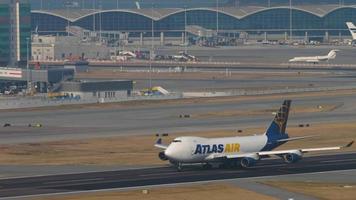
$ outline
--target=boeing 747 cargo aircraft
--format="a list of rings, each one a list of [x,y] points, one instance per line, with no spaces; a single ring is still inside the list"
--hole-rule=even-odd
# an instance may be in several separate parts
[[[211,163],[219,163],[223,166],[231,167],[235,167],[239,166],[245,168],[253,167],[259,160],[272,156],[276,156],[281,158],[287,163],[294,163],[302,159],[303,155],[309,152],[322,151],[339,150],[343,148],[350,147],[353,143],[353,141],[344,146],[323,147],[313,148],[301,148],[286,150],[273,150],[288,141],[304,139],[312,136],[294,137],[290,138],[286,131],[287,123],[291,102],[290,100],[285,100],[282,106],[276,114],[274,119],[264,134],[250,136],[213,138],[195,137],[180,137],[176,138],[168,145],[163,145],[160,137],[154,146],[164,150],[159,153],[159,158],[162,160],[168,160],[180,170],[182,169],[182,164],[203,163],[206,168],[212,167]]]

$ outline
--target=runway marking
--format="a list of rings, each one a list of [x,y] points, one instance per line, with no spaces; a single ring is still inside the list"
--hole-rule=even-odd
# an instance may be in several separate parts
[[[176,172],[171,172],[169,173],[160,173],[146,174],[141,174],[138,176],[145,177],[151,176],[164,175],[174,175],[172,174],[176,175],[178,173]]]
[[[331,163],[340,162],[344,162],[347,161],[345,162],[350,161],[355,161],[356,159],[356,158],[354,159],[345,159],[337,160],[323,161],[319,161],[322,163]]]
[[[294,175],[313,174],[321,174],[333,172],[340,172],[355,171],[355,169],[349,169],[347,170],[336,170],[332,171],[314,172],[307,173],[293,174],[285,174],[281,175],[265,176],[256,177],[236,178],[222,179],[216,180],[198,181],[179,183],[160,184],[141,186],[127,187],[119,188],[101,189],[95,190],[77,191],[65,192],[61,192],[46,194],[27,195],[12,197],[0,197],[0,200],[13,199],[31,198],[38,197],[47,197],[57,195],[66,195],[84,193],[106,192],[113,191],[119,191],[133,189],[150,188],[160,186],[174,186],[190,184],[199,184],[204,183],[219,182],[230,181],[238,179],[242,180],[245,179],[251,179],[270,178],[288,176]]]
[[[88,179],[72,180],[67,180],[55,181],[47,182],[43,182],[43,184],[54,184],[69,183],[81,182],[92,181],[96,181],[105,180],[105,178],[91,178],[93,179]]]
[[[39,175],[27,176],[23,176],[5,177],[1,177],[0,180],[18,179],[27,178],[45,177],[52,176],[56,176],[61,175],[59,176],[66,175],[78,175],[82,174],[101,173],[118,172],[122,171],[141,170],[150,169],[166,168],[166,166],[160,166],[157,168],[157,166],[153,166],[151,167],[137,167],[120,169],[102,170],[90,170],[86,172],[82,172],[76,173],[75,172],[71,173],[55,174],[57,173],[49,174]]]
[[[286,164],[272,164],[270,165],[264,165],[252,167],[253,169],[258,168],[274,167],[283,167],[288,165]]]

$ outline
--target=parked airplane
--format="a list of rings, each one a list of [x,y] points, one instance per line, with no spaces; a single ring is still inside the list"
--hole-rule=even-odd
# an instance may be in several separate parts
[[[135,58],[138,56],[136,54],[130,51],[120,51],[119,54],[121,56],[125,56],[129,58]]]
[[[188,54],[182,51],[180,51],[178,55],[174,55],[171,57],[175,60],[180,61],[197,61],[197,58],[195,56],[191,55]]]
[[[218,163],[223,167],[237,167],[248,168],[254,166],[256,162],[262,159],[273,155],[281,158],[287,163],[294,163],[301,159],[302,159],[304,153],[319,151],[337,150],[351,146],[354,141],[350,142],[346,146],[342,146],[315,148],[302,148],[287,150],[272,150],[289,141],[307,138],[312,136],[306,136],[290,138],[286,132],[286,129],[291,100],[285,100],[282,106],[276,114],[274,119],[269,127],[264,134],[260,135],[213,138],[193,137],[180,137],[176,138],[168,146],[163,144],[160,137],[154,146],[164,150],[158,155],[161,160],[167,160],[177,167],[179,171],[182,169],[182,164],[202,163],[205,168],[210,168],[212,167],[211,163]]]
[[[351,22],[346,22],[346,24],[351,34],[353,43],[356,41],[356,26]]]
[[[327,55],[323,56],[318,56],[302,57],[295,57],[289,60],[289,62],[304,62],[313,63],[317,63],[321,61],[328,61],[336,58],[336,52],[340,51],[338,50],[331,50]]]

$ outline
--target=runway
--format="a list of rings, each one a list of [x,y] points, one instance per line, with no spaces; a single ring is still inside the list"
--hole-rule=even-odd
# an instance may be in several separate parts
[[[307,157],[295,164],[286,164],[280,159],[265,160],[258,163],[258,165],[247,170],[241,169],[221,169],[203,170],[197,167],[187,167],[181,172],[177,172],[175,168],[169,167],[138,169],[100,172],[47,176],[10,179],[6,179],[0,180],[0,198],[19,197],[23,196],[47,194],[62,193],[71,193],[96,190],[128,188],[133,187],[183,183],[241,178],[263,177],[293,174],[299,174],[343,170],[356,169],[356,152],[351,153]]]

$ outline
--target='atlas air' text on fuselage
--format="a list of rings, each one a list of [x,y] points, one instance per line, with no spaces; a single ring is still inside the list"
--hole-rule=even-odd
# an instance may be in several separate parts
[[[234,143],[230,144],[211,144],[213,145],[206,144],[208,145],[201,144],[197,144],[195,149],[194,154],[202,154],[219,153],[228,153],[239,152],[240,150],[240,144],[238,143]]]

